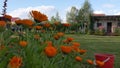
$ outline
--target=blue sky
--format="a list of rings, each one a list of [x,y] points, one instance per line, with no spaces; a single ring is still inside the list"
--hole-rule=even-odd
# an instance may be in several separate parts
[[[29,10],[30,12],[33,8],[33,10],[37,10],[45,14],[50,18],[50,17],[55,15],[57,11],[58,13],[59,11],[59,14],[61,18],[61,19],[65,20],[66,16],[66,12],[70,10],[71,6],[76,6],[79,10],[83,4],[84,0],[8,0],[7,5],[8,3],[7,8],[7,13],[13,16],[14,17],[27,18],[28,16]],[[120,13],[120,0],[89,0],[94,11],[94,13],[103,13],[107,15],[119,15]],[[5,0],[0,0],[0,14],[2,11],[3,1]]]

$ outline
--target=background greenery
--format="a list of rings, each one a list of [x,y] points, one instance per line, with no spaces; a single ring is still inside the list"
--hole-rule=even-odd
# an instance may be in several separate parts
[[[103,53],[114,54],[115,56],[115,61],[114,65],[115,67],[113,68],[120,68],[120,64],[119,66],[120,62],[120,53],[119,55],[120,51],[120,36],[102,36],[88,35],[80,35],[76,34],[78,35],[74,34],[69,34],[65,36],[74,37],[75,39],[75,41],[80,42],[82,48],[86,49],[88,52],[86,54],[88,55],[85,57],[89,58],[94,59],[96,58],[93,58],[95,53]]]

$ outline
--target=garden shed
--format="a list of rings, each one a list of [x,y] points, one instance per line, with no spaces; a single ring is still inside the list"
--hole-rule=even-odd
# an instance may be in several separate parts
[[[94,25],[94,29],[96,29],[100,27],[103,27],[105,30],[105,32],[110,33],[114,33],[115,29],[116,28],[120,27],[120,15],[111,15],[99,14],[95,14],[93,15]]]

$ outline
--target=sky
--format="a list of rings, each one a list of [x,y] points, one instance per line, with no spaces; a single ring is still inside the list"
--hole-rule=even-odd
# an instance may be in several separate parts
[[[64,23],[66,19],[66,13],[71,10],[69,9],[73,6],[74,6],[78,9],[80,9],[83,4],[85,0],[8,0],[7,3],[7,14],[8,14],[14,17],[25,18],[29,18],[29,12],[32,10],[36,10],[41,12],[47,15],[50,20],[51,16],[55,16],[57,11],[59,13],[59,15],[63,21]],[[89,1],[94,12],[94,13],[99,14],[103,13],[107,15],[120,15],[120,0],[89,0]],[[4,0],[0,0],[0,14],[2,13],[3,5]]]

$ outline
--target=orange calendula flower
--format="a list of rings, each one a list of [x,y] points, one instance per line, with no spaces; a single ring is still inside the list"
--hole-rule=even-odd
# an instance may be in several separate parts
[[[13,16],[8,15],[4,15],[4,19],[5,18],[11,21],[12,17]]]
[[[74,40],[73,38],[69,37],[66,39],[70,42]]]
[[[16,56],[12,57],[12,58],[9,63],[8,66],[8,68],[20,68],[20,67],[22,64],[22,58],[17,56]]]
[[[76,42],[72,42],[73,46],[78,47],[80,46],[80,43]]]
[[[42,29],[42,26],[35,26],[35,29],[38,30]]]
[[[5,27],[6,26],[6,22],[4,21],[0,21],[0,27]]]
[[[53,45],[52,41],[46,41],[47,47],[52,46],[53,46]]]
[[[24,25],[30,27],[35,23],[31,20],[27,19],[22,19],[24,20],[17,20],[14,22],[18,25]]]
[[[61,49],[63,53],[67,54],[71,52],[72,50],[73,49],[69,46],[61,46]]]
[[[25,41],[20,41],[19,44],[20,46],[25,47],[27,44],[27,42]]]
[[[59,25],[59,22],[56,22],[53,24],[58,25]]]
[[[83,49],[80,49],[79,52],[80,54],[84,54],[87,50]]]
[[[31,20],[27,19],[23,19],[22,22],[22,24],[27,26],[31,26],[35,23]]]
[[[22,20],[15,20],[15,23],[18,25],[22,24]]]
[[[83,59],[79,56],[77,56],[76,55],[75,60],[81,62],[82,60]]]
[[[97,60],[96,59],[96,64],[100,67],[102,67],[104,64],[104,62]]]
[[[34,35],[34,39],[38,40],[39,38],[40,40],[40,36],[38,35]]]
[[[60,37],[64,36],[64,33],[63,32],[59,32],[56,34]]]
[[[89,59],[87,61],[86,59],[87,63],[88,63],[92,65],[93,65],[93,61]]]
[[[54,39],[57,40],[59,39],[59,36],[58,35],[54,35]]]
[[[79,48],[80,44],[77,42],[72,42],[72,46],[71,46],[73,50],[74,51],[79,52]]]
[[[49,57],[54,57],[57,53],[57,49],[55,47],[51,46],[47,46],[45,49],[45,54]]]
[[[50,27],[50,23],[44,23],[44,27],[48,27],[46,28]]]
[[[79,47],[74,46],[72,45],[71,47],[73,51],[78,52],[79,52]]]
[[[63,43],[65,43],[69,44],[69,41],[67,40],[63,40]]]
[[[44,14],[41,13],[41,12],[34,10],[33,9],[30,13],[30,14],[35,20],[39,22],[43,21],[47,21],[48,19],[48,17]]]
[[[42,34],[43,33],[47,32],[45,30],[41,30]]]
[[[64,23],[63,26],[68,27],[71,25],[68,23]]]

